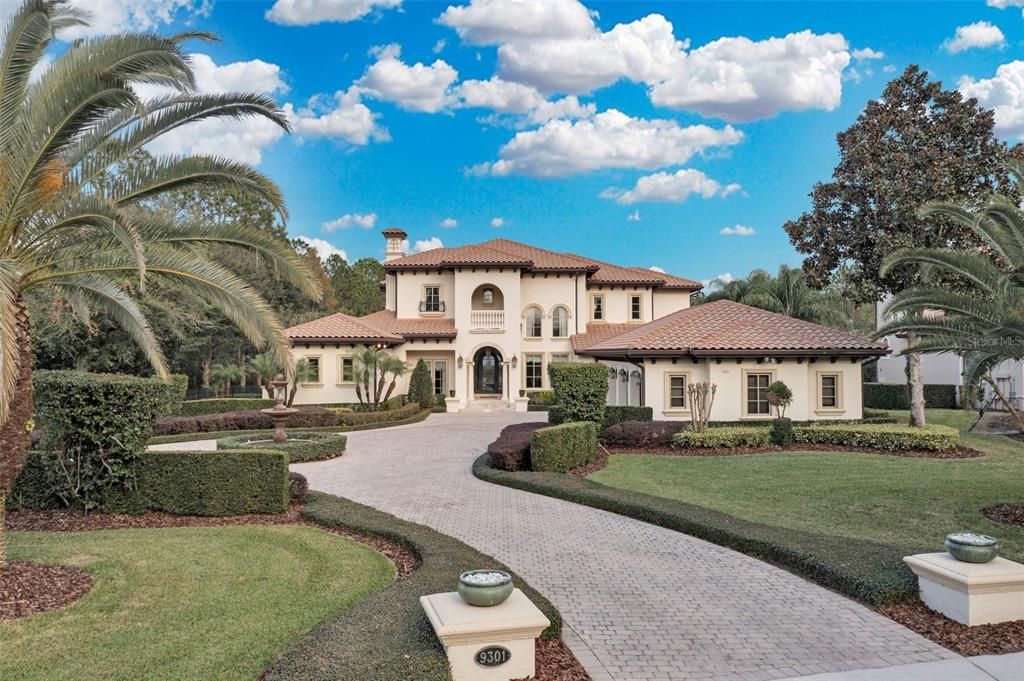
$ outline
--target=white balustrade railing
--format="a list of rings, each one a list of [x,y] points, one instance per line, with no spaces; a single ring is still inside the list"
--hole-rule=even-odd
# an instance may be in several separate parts
[[[490,329],[505,329],[505,316],[503,310],[473,310],[471,313],[471,328],[475,330]]]

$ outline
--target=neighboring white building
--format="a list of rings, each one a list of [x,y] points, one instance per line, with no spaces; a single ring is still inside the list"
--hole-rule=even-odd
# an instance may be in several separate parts
[[[887,352],[884,348],[839,331],[727,301],[690,308],[690,298],[702,285],[691,280],[638,267],[622,267],[571,254],[558,253],[504,239],[404,256],[404,231],[386,229],[385,310],[359,318],[338,313],[287,329],[296,355],[317,365],[320,375],[316,382],[299,387],[297,404],[356,403],[351,359],[356,345],[378,345],[413,366],[420,358],[430,365],[436,394],[447,396],[449,411],[477,406],[526,408],[526,394],[550,389],[547,367],[554,362],[600,361],[609,367],[609,404],[652,406],[657,419],[687,418],[686,381],[714,381],[718,391],[712,416],[715,420],[769,419],[765,389],[772,380],[784,380],[796,395],[789,413],[795,419],[852,419],[861,417],[860,362]],[[407,392],[407,378],[397,390]]]

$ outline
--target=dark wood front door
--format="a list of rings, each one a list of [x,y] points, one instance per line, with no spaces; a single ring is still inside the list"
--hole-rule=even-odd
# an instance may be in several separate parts
[[[478,394],[490,394],[499,395],[503,394],[502,379],[502,357],[499,351],[488,346],[478,351],[474,357],[474,391]]]

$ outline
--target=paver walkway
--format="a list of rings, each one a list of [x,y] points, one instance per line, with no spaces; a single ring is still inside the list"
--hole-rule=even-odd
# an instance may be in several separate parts
[[[954,659],[958,656],[848,599],[760,561],[686,535],[588,507],[479,481],[471,475],[471,464],[506,423],[536,419],[533,413],[436,414],[420,424],[381,430],[350,433],[346,455],[334,460],[293,466],[308,477],[311,487],[360,502],[451,535],[508,564],[559,607],[567,625],[566,641],[596,681],[661,681],[715,679],[760,680]]]

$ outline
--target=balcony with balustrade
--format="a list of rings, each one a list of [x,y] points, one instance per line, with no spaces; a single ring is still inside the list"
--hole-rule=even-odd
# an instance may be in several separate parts
[[[505,332],[505,316],[503,295],[500,289],[492,285],[486,284],[478,287],[474,292],[471,299],[470,326],[470,333],[484,333]]]

